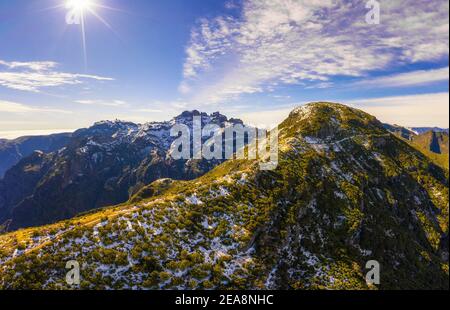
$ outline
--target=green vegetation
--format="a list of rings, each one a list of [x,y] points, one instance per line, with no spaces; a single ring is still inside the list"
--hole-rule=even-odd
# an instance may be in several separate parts
[[[403,141],[385,131],[376,119],[360,111],[329,103],[316,103],[293,113],[280,127],[280,162],[275,171],[259,171],[257,162],[230,160],[199,178],[191,181],[158,180],[140,190],[128,203],[86,214],[75,219],[53,225],[19,231],[0,236],[0,288],[53,289],[213,289],[258,289],[269,288],[292,289],[390,289],[449,288],[448,262],[442,259],[448,251],[443,237],[448,234],[448,172],[435,165],[426,157]],[[373,258],[382,264],[382,281],[379,286],[367,285],[365,281],[365,263]],[[79,287],[70,287],[65,282],[65,262],[74,259],[80,262],[82,282]]]

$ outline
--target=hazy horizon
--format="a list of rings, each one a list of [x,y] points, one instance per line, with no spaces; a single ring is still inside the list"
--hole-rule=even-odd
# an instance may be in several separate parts
[[[294,107],[275,111],[268,111],[252,113],[249,113],[245,115],[238,116],[232,115],[224,115],[230,118],[240,118],[247,124],[255,125],[274,126],[282,122],[295,107],[300,105],[292,105]],[[82,127],[67,129],[62,129],[58,128],[54,129],[40,129],[18,130],[10,130],[0,131],[0,139],[5,139],[10,140],[25,136],[37,136],[73,132],[79,129],[89,127],[95,123],[93,123]],[[407,126],[396,122],[385,122],[381,121],[385,123],[402,126],[406,128],[436,127],[446,129],[450,126],[441,126],[428,124],[426,125],[411,125]],[[132,121],[127,119],[121,119],[121,121]],[[107,119],[102,120],[100,119],[97,121],[106,121]],[[160,120],[161,121],[166,121],[170,119]],[[181,112],[176,115],[182,114],[182,110]],[[176,116],[175,114],[171,118]]]

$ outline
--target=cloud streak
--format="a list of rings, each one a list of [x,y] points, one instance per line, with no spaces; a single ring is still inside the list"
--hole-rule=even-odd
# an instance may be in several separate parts
[[[433,93],[427,94],[387,97],[355,100],[346,103],[361,109],[375,116],[385,123],[398,124],[403,126],[416,127],[431,127],[436,126],[445,128],[449,128],[449,93]]]
[[[120,100],[78,100],[74,102],[85,105],[99,106],[116,107],[123,107],[127,105],[128,104],[124,101]]]
[[[8,62],[0,60],[0,70],[2,66],[6,67],[7,71],[0,71],[0,85],[4,87],[17,90],[33,92],[37,93],[41,92],[43,88],[56,87],[67,85],[73,85],[84,84],[87,80],[96,81],[111,81],[115,79],[111,78],[94,75],[78,74],[60,72],[56,70],[58,64],[54,62]]]
[[[428,70],[421,70],[399,74],[383,77],[370,79],[354,83],[355,86],[374,87],[400,87],[413,86],[424,85],[449,80],[449,67],[444,68]]]
[[[30,113],[42,112],[53,113],[58,113],[71,114],[71,112],[69,111],[57,109],[48,108],[44,107],[40,108],[33,107],[20,103],[13,102],[0,100],[0,112],[5,113],[13,113],[17,114]]]
[[[184,94],[195,93],[192,101],[206,103],[217,103],[236,98],[243,94],[250,94],[274,90],[281,85],[301,85],[306,88],[330,86],[333,78],[341,76],[364,77],[369,71],[385,69],[396,63],[413,63],[423,61],[436,61],[448,55],[448,2],[437,0],[399,0],[382,2],[381,25],[370,25],[365,23],[366,8],[365,1],[355,0],[248,0],[243,3],[242,13],[239,17],[221,16],[211,19],[202,19],[192,31],[190,43],[186,50],[187,57],[184,66],[184,78],[179,88]]]

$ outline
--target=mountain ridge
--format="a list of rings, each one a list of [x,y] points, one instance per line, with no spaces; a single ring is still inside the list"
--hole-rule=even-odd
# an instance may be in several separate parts
[[[14,229],[30,226],[41,225],[72,217],[79,213],[105,206],[117,204],[125,201],[145,184],[160,178],[167,177],[178,179],[192,179],[208,171],[222,161],[190,160],[176,161],[167,155],[170,147],[175,138],[170,136],[170,130],[175,123],[184,124],[191,128],[193,115],[200,116],[203,124],[216,124],[224,127],[236,124],[242,124],[242,120],[228,118],[218,112],[209,114],[195,110],[183,112],[169,121],[138,124],[120,120],[96,122],[93,126],[75,131],[65,146],[55,152],[24,159],[7,171],[4,178],[0,182],[0,224],[8,220],[8,229]],[[31,170],[29,160],[34,161]]]
[[[275,171],[259,171],[257,161],[228,160],[197,179],[186,181],[163,179],[152,183],[140,191],[127,203],[49,226],[24,230],[0,236],[1,288],[61,289],[207,289],[216,288],[249,289],[448,289],[448,173],[403,140],[388,132],[376,118],[358,110],[331,103],[315,103],[295,110],[280,126],[280,163]],[[64,282],[65,262],[75,259],[80,262],[82,282],[79,286],[71,287]],[[382,265],[381,283],[377,286],[365,282],[365,263],[374,259]]]
[[[25,136],[10,140],[4,139],[0,139],[0,179],[4,176],[5,172],[18,163],[21,159],[30,155],[35,151],[38,150],[46,152],[52,152],[61,148],[67,143],[71,135],[70,133],[61,133],[59,134],[55,134],[43,136]]]
[[[406,141],[412,146],[419,150],[432,159],[435,163],[448,170],[449,168],[449,137],[448,130],[434,127],[435,128],[414,128],[410,129],[396,125],[383,124],[385,128],[392,133],[400,137]]]

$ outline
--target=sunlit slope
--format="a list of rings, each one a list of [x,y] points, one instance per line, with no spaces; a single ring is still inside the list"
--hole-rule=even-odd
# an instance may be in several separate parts
[[[156,289],[193,288],[198,289],[221,288],[367,289],[448,288],[448,173],[405,142],[387,132],[375,118],[358,110],[331,103],[314,103],[295,110],[280,126],[280,163],[275,171],[260,171],[258,163],[250,161],[227,161],[202,177],[191,181],[159,180],[144,188],[127,203],[81,216],[55,225],[24,230],[0,236],[1,257],[0,288],[65,289]],[[76,259],[81,265],[81,286],[70,287],[65,282],[65,263]],[[376,287],[365,283],[365,265],[368,260],[377,260],[381,265],[381,284]]]
[[[408,143],[431,159],[433,162],[447,170],[449,169],[449,138],[448,131],[438,128],[416,128],[418,131],[413,131],[404,127],[394,125],[384,124],[385,128]]]
[[[432,159],[436,163],[442,167],[449,169],[449,136],[447,132],[441,132],[429,131],[415,137],[411,142],[412,145]]]

